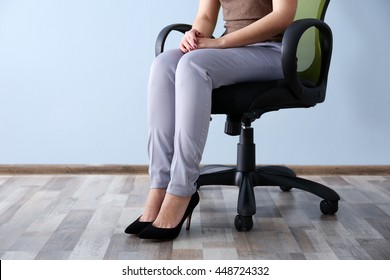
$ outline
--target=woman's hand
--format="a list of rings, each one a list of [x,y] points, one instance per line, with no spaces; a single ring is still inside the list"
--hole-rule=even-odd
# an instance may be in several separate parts
[[[203,35],[198,31],[194,29],[191,30],[187,32],[186,32],[181,41],[180,46],[180,50],[185,53],[198,49],[209,48],[222,48],[222,39],[220,38],[215,39],[211,38],[204,38],[200,35]]]
[[[197,42],[198,44],[198,39],[201,38],[202,34],[197,30],[196,29],[192,29],[189,31],[185,32],[185,34],[182,39],[180,45],[180,50],[185,53],[197,49],[198,47]]]

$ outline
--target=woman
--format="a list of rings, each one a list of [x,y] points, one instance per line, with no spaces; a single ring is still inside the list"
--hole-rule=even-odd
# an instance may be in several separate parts
[[[211,111],[211,91],[220,86],[249,81],[279,79],[283,77],[281,63],[281,34],[293,20],[298,0],[200,0],[197,15],[190,31],[186,32],[178,49],[166,51],[156,58],[151,68],[148,93],[149,150],[151,187],[145,205],[144,213],[124,231],[130,234],[138,234],[139,238],[162,240],[176,238],[179,234],[183,223],[192,213],[199,201],[195,183],[199,175],[199,166],[207,136]],[[215,39],[211,39],[216,23],[220,7],[222,7],[226,30],[225,36]]]

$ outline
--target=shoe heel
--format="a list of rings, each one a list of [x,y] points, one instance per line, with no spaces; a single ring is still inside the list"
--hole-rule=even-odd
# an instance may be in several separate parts
[[[189,230],[190,228],[191,221],[192,215],[192,211],[188,217],[187,216],[186,226],[186,230]]]

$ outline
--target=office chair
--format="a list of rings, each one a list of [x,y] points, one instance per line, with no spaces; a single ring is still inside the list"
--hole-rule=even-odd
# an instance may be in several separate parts
[[[330,0],[299,0],[298,8],[294,22],[288,27],[283,36],[282,62],[284,74],[284,79],[271,81],[242,83],[226,86],[213,90],[212,97],[212,114],[226,114],[225,133],[234,136],[239,135],[239,142],[237,148],[237,167],[216,165],[205,166],[201,171],[197,184],[198,188],[205,185],[231,185],[239,187],[235,228],[239,231],[247,231],[253,228],[252,216],[256,214],[256,202],[253,188],[257,186],[279,186],[282,191],[287,192],[294,188],[306,191],[318,196],[323,199],[320,203],[320,210],[325,215],[335,214],[338,210],[339,195],[333,190],[328,187],[313,181],[297,177],[294,171],[284,166],[256,166],[255,154],[254,133],[251,123],[258,119],[265,113],[282,109],[295,108],[308,108],[324,101],[326,92],[328,73],[331,61],[332,47],[332,31],[324,21],[325,14]],[[183,24],[172,24],[161,30],[156,41],[156,56],[164,51],[164,46],[167,38],[171,31],[178,31],[184,33],[191,29],[191,25]]]

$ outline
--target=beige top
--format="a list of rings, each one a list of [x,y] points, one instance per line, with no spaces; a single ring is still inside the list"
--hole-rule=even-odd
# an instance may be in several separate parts
[[[227,34],[242,28],[254,22],[272,12],[272,0],[220,0],[223,12],[223,16],[225,21],[226,34]],[[280,34],[268,40],[271,41],[281,41],[282,35]]]

